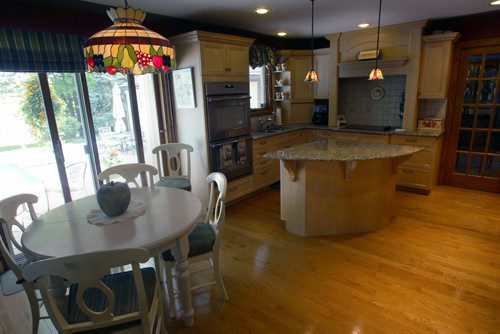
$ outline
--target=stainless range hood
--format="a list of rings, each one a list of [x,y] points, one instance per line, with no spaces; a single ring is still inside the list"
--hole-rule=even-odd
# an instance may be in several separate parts
[[[338,63],[339,73],[339,78],[347,78],[364,77],[368,77],[368,75],[375,65],[375,60],[368,61],[360,61],[344,63]],[[408,58],[403,58],[401,59],[381,59],[378,61],[379,67],[383,70],[384,76],[395,75],[407,75],[407,64]]]

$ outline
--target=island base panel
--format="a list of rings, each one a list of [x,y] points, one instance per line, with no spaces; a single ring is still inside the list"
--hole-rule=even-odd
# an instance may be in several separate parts
[[[337,161],[296,161],[294,173],[296,178],[291,181],[288,170],[281,160],[281,217],[285,221],[287,231],[303,236],[330,235],[349,233],[369,232],[383,229],[390,223],[395,193],[395,176],[392,159],[358,161],[353,169],[346,174],[346,163]]]

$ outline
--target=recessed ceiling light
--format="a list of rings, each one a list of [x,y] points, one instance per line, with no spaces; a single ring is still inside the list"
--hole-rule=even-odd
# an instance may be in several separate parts
[[[370,24],[368,23],[362,23],[358,24],[358,27],[361,28],[366,28],[370,26]]]
[[[281,37],[283,37],[287,35],[287,33],[283,31],[279,32],[276,34]]]
[[[272,9],[268,8],[260,7],[261,8],[256,8],[255,11],[257,14],[262,14],[260,15],[266,14]]]
[[[491,0],[490,5],[500,5],[500,0],[494,0],[496,1],[492,1]]]

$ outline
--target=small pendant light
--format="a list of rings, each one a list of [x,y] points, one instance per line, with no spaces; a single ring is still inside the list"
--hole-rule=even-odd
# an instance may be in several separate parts
[[[379,8],[378,25],[377,32],[376,53],[375,66],[372,70],[369,76],[368,80],[383,80],[384,78],[381,70],[378,66],[378,59],[380,54],[379,49],[379,40],[380,30],[381,12],[381,8],[382,0],[379,0]]]
[[[312,13],[311,18],[312,16],[311,25],[311,65],[310,69],[307,74],[304,81],[307,82],[311,83],[318,82],[319,78],[317,73],[314,69],[314,57],[313,53],[314,47],[314,0],[311,0],[312,8]]]

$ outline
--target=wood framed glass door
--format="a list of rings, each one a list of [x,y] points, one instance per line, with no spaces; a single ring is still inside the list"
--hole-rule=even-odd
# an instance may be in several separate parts
[[[460,50],[451,121],[449,131],[446,158],[444,183],[449,185],[488,191],[500,192],[500,70],[500,47],[474,46]]]

